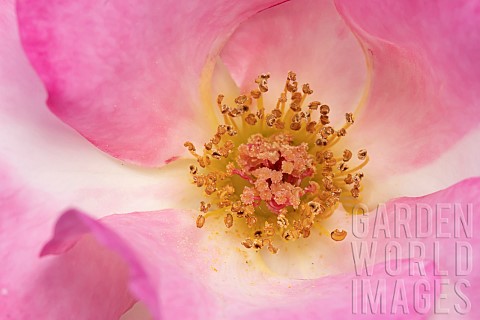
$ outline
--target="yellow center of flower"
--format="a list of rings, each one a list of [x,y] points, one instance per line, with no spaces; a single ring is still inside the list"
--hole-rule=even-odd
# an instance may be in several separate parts
[[[363,173],[358,171],[368,162],[367,152],[363,149],[357,152],[358,163],[350,169],[350,163],[354,161],[353,152],[346,148],[337,156],[332,147],[338,143],[354,120],[352,112],[345,115],[346,123],[338,131],[330,125],[329,106],[316,101],[306,102],[309,95],[313,93],[308,84],[304,84],[299,92],[295,73],[289,71],[284,89],[274,108],[267,110],[264,105],[264,96],[268,90],[268,74],[261,75],[255,80],[259,88],[235,99],[235,106],[229,106],[223,103],[224,95],[218,95],[217,104],[224,117],[224,124],[218,126],[217,131],[211,140],[204,145],[202,154],[197,153],[195,146],[189,141],[184,144],[196,159],[200,168],[194,165],[189,168],[195,185],[203,189],[207,200],[200,203],[200,213],[195,224],[201,229],[210,215],[223,215],[225,226],[230,229],[234,224],[241,224],[244,235],[243,245],[247,248],[260,249],[264,247],[275,254],[278,250],[274,243],[280,239],[291,240],[310,237],[312,228],[317,227],[322,231],[322,221],[330,217],[340,203],[348,202],[359,198]],[[345,231],[336,229],[330,233],[332,240],[341,241],[347,236]]]

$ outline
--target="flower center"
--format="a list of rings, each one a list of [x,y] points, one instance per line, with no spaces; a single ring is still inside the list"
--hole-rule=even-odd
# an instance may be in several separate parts
[[[223,95],[218,95],[217,104],[224,118],[224,124],[218,126],[217,131],[211,140],[204,144],[203,153],[199,155],[191,141],[184,144],[197,161],[201,169],[194,165],[189,166],[194,185],[203,189],[208,201],[200,201],[200,213],[195,223],[201,229],[209,216],[222,214],[226,228],[239,224],[245,237],[242,243],[245,247],[259,249],[265,247],[274,254],[279,249],[273,244],[281,239],[289,241],[310,236],[313,227],[323,232],[322,222],[333,214],[339,203],[350,203],[359,199],[363,174],[358,171],[368,163],[367,151],[363,149],[356,154],[360,163],[351,168],[353,152],[345,148],[338,156],[338,143],[354,120],[352,113],[345,113],[346,123],[337,131],[330,125],[329,106],[318,101],[305,102],[313,92],[308,84],[304,84],[300,93],[295,73],[289,71],[284,89],[274,107],[267,111],[264,105],[264,96],[268,90],[268,74],[260,75],[256,80],[258,88],[234,99],[235,106],[225,105]],[[334,241],[341,241],[347,236],[345,231],[336,229],[329,234]]]

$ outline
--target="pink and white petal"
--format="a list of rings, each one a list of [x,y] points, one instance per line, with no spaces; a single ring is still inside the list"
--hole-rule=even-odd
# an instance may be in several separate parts
[[[359,116],[350,136],[354,136],[360,145],[369,149],[373,161],[371,167],[383,175],[402,173],[421,167],[433,161],[479,124],[480,119],[478,94],[480,82],[480,63],[476,55],[480,47],[480,18],[478,1],[443,1],[429,2],[407,1],[379,1],[373,0],[362,2],[347,0],[337,0],[336,5],[339,13],[361,42],[373,73],[369,100]]]
[[[97,221],[76,210],[71,210],[64,213],[57,223],[53,239],[44,248],[41,254],[61,254],[83,242],[85,234],[92,234],[98,242],[123,257],[130,269],[130,290],[148,307],[155,319],[181,318],[186,319],[213,318],[215,311],[214,305],[205,287],[200,280],[213,269],[209,266],[206,272],[199,272],[197,261],[202,252],[196,247],[201,231],[195,232],[193,217],[187,212],[168,210],[162,212],[136,213],[110,216],[105,218],[101,221]]]
[[[181,205],[189,206],[187,196],[195,194],[184,190],[191,190],[187,163],[170,164],[161,170],[143,169],[128,166],[104,155],[71,129],[51,114],[45,104],[46,93],[24,54],[19,39],[15,14],[14,1],[2,1],[0,5],[0,78],[0,159],[8,164],[20,181],[28,181],[28,186],[32,188],[42,190],[56,199],[58,212],[73,204],[97,216],[119,212],[130,212],[136,210],[152,210]]]
[[[7,319],[65,319],[73,317],[77,319],[118,319],[135,301],[127,288],[128,269],[125,263],[111,251],[98,247],[91,237],[63,256],[55,259],[51,258],[40,259],[39,254],[42,246],[48,239],[59,209],[54,198],[38,190],[33,190],[20,183],[18,178],[6,171],[6,166],[2,164],[0,172],[0,253],[0,307],[2,318]],[[98,274],[99,270],[106,272],[99,277],[91,276]]]
[[[243,90],[251,89],[255,85],[254,80],[259,74],[270,72],[269,91],[266,95],[270,105],[275,104],[284,87],[288,71],[295,71],[301,88],[302,83],[308,82],[314,92],[312,98],[323,102],[331,106],[333,121],[343,124],[345,112],[354,111],[361,99],[367,83],[367,68],[363,52],[354,36],[337,12],[331,1],[298,0],[281,4],[263,11],[242,23],[229,40],[221,52],[222,59],[231,72],[234,79]]]
[[[480,237],[476,232],[479,222],[476,218],[480,212],[480,178],[470,178],[438,192],[418,198],[398,198],[378,207],[377,211],[369,213],[367,217],[354,217],[355,230],[353,234],[353,242],[357,242],[358,248],[362,246],[361,242],[376,242],[375,258],[374,262],[388,260],[387,252],[394,252],[391,256],[400,259],[410,259],[413,263],[409,266],[414,274],[427,261],[435,261],[436,274],[441,275],[444,280],[449,283],[440,290],[446,294],[446,299],[442,299],[440,309],[449,309],[450,313],[443,315],[435,315],[439,318],[451,319],[452,315],[461,317],[458,311],[466,311],[469,302],[471,308],[465,315],[464,319],[478,319],[480,315],[480,308],[476,307],[473,301],[478,301],[480,294],[478,290],[480,283]],[[415,261],[421,261],[419,266]],[[468,286],[463,285],[468,282]]]
[[[276,319],[280,320],[297,319],[337,319],[341,320],[354,319],[383,319],[397,315],[398,319],[406,318],[411,319],[430,319],[431,311],[423,313],[416,312],[415,299],[416,286],[420,282],[429,288],[433,288],[436,279],[433,262],[425,266],[425,276],[410,275],[408,270],[409,260],[402,260],[397,262],[402,272],[392,276],[386,273],[384,263],[379,263],[373,267],[372,276],[368,277],[357,277],[352,273],[325,277],[315,280],[298,281],[291,284],[288,288],[280,287],[276,299],[252,312],[245,312],[231,319],[260,319],[271,320]],[[378,310],[368,297],[369,293],[373,297],[383,296],[376,305]],[[399,292],[406,295],[399,298]]]
[[[97,222],[77,210],[69,210],[58,221],[53,239],[44,247],[43,254],[61,254],[82,242],[84,234],[89,233],[101,244],[120,255],[130,267],[130,289],[151,311],[154,319],[226,319],[244,319],[250,316],[270,313],[278,316],[284,312],[289,315],[346,315],[351,315],[351,301],[353,273],[343,274],[312,280],[293,280],[275,275],[266,270],[259,261],[259,256],[232,243],[232,238],[222,233],[194,228],[192,212],[171,210],[108,216]],[[383,289],[388,291],[385,301],[391,301],[394,288],[400,280],[408,293],[408,307],[412,309],[413,284],[421,278],[433,287],[433,264],[427,265],[427,275],[408,277],[408,269],[394,277],[388,277],[382,264],[375,267],[375,272],[369,281],[375,287],[381,279],[387,278]],[[358,290],[354,296],[360,304],[363,295]],[[332,305],[332,298],[340,301]],[[408,266],[407,262],[401,261],[402,266]],[[416,315],[418,319],[424,319],[423,315]]]
[[[384,199],[388,199],[398,196],[418,196],[432,193],[445,188],[457,182],[473,176],[480,176],[480,167],[478,149],[478,141],[480,141],[480,127],[477,127],[460,139],[437,159],[427,165],[404,174],[397,174],[381,180],[382,190],[377,189],[371,198],[372,202],[380,202]]]
[[[279,2],[274,0],[252,1],[233,4],[224,0],[206,3],[202,1],[187,2],[145,1],[140,5],[135,1],[103,2],[84,0],[67,5],[60,1],[39,1],[19,0],[17,6],[18,18],[23,46],[29,59],[45,85],[48,92],[47,104],[56,115],[79,132],[97,147],[115,157],[129,162],[146,166],[158,166],[183,153],[183,141],[189,140],[202,141],[208,133],[208,124],[214,114],[205,110],[201,103],[200,80],[208,81],[213,67],[213,59],[226,38],[239,23],[253,14]]]

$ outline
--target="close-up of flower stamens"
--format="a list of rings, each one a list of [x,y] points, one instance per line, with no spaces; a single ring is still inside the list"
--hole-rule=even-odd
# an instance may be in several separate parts
[[[243,247],[259,249],[266,246],[271,253],[278,253],[278,248],[273,244],[280,239],[289,241],[310,236],[313,227],[332,215],[339,203],[358,201],[362,187],[361,182],[364,175],[360,170],[369,162],[367,152],[364,148],[357,152],[359,164],[350,165],[354,160],[352,151],[348,149],[339,152],[337,143],[345,136],[350,125],[354,123],[353,113],[345,113],[345,123],[338,131],[330,125],[330,106],[318,101],[305,102],[313,92],[308,83],[302,84],[300,93],[296,74],[290,70],[287,76],[286,83],[274,108],[265,107],[264,97],[269,91],[268,84],[269,74],[261,74],[255,81],[257,88],[234,99],[235,107],[224,104],[224,94],[217,95],[218,108],[224,119],[224,124],[219,125],[215,134],[204,146],[200,155],[191,141],[184,144],[199,166],[191,165],[190,170],[193,184],[204,191],[207,202],[201,200],[200,207],[201,214],[196,219],[197,228],[202,228],[211,215],[223,217],[227,229],[239,224],[237,231],[244,236]],[[346,237],[346,231],[340,233],[332,231],[331,238],[337,241]]]

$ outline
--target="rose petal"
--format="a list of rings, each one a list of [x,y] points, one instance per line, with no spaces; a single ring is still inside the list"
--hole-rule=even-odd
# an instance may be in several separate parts
[[[211,230],[194,230],[192,215],[188,212],[169,210],[158,212],[108,216],[97,222],[76,210],[67,211],[58,221],[54,238],[44,247],[43,254],[58,254],[83,241],[81,236],[90,232],[98,241],[123,257],[130,267],[132,292],[149,307],[155,319],[168,319],[173,318],[192,319],[205,318],[212,319],[233,318],[244,319],[252,316],[269,314],[278,316],[283,315],[311,316],[320,314],[331,316],[339,313],[350,314],[351,299],[340,299],[339,303],[331,303],[341,297],[350,297],[352,280],[362,280],[351,273],[343,274],[311,280],[295,280],[279,277],[263,269],[258,255],[251,251],[247,252],[232,244],[232,238]],[[386,278],[385,289],[392,290],[400,282],[406,288],[408,305],[412,310],[413,284],[421,278],[433,287],[432,263],[427,268],[427,275],[409,277],[407,267],[409,261],[400,261],[405,271],[393,277],[386,275],[383,263],[375,267],[374,276],[368,280],[375,287],[379,280]],[[361,291],[355,291],[356,302],[361,303]],[[388,291],[386,300],[391,302],[393,291]],[[423,315],[417,315],[417,319],[423,319]],[[318,308],[320,302],[323,308]]]
[[[135,301],[127,287],[128,270],[125,263],[111,251],[99,247],[90,237],[61,257],[39,259],[39,253],[42,245],[47,239],[59,208],[51,196],[40,191],[32,190],[19,183],[19,179],[7,173],[3,163],[0,172],[0,255],[0,305],[2,318],[9,319],[67,319],[74,315],[76,319],[118,319]],[[105,273],[97,277],[99,270]],[[88,263],[89,259],[94,259]]]
[[[75,132],[52,115],[45,105],[45,92],[21,48],[16,22],[14,1],[2,1],[0,7],[0,158],[10,166],[21,181],[27,181],[30,188],[39,189],[55,198],[58,205],[56,213],[73,204],[97,216],[118,212],[145,211],[175,206],[193,207],[189,198],[195,196],[191,187],[187,162],[170,164],[161,170],[140,169],[125,165],[102,154]]]
[[[423,2],[411,1],[379,1],[373,0],[365,2],[338,0],[336,4],[339,12],[362,43],[373,72],[370,99],[351,132],[363,147],[367,147],[372,155],[372,166],[383,175],[401,173],[423,166],[437,158],[468,132],[477,126],[480,119],[478,94],[480,82],[480,65],[477,55],[480,45],[478,2],[448,1]]]
[[[145,305],[140,302],[138,302],[119,319],[122,320],[152,320],[151,314],[150,313]]]
[[[33,1],[23,0],[18,2],[18,17],[23,45],[30,60],[46,87],[49,95],[47,103],[55,114],[102,150],[117,158],[146,166],[157,166],[182,153],[184,140],[201,139],[212,116],[202,108],[199,91],[201,72],[207,80],[212,70],[211,58],[223,43],[226,37],[238,23],[254,13],[278,2],[273,0],[245,2],[231,6],[228,1],[208,2],[169,2],[147,1],[139,5],[134,1],[111,2],[81,1],[66,5],[60,1]]]
[[[308,82],[313,90],[312,99],[319,100],[331,106],[332,121],[344,123],[344,112],[354,110],[359,102],[365,88],[367,72],[364,55],[356,39],[337,13],[331,1],[321,1],[302,0],[288,2],[263,11],[241,24],[222,50],[221,57],[231,72],[233,77],[244,91],[255,86],[254,79],[260,74],[270,72],[268,99],[274,105],[283,89],[288,71],[296,71],[301,91],[301,83]]]
[[[198,282],[192,268],[187,273],[185,269],[192,263],[187,257],[192,255],[197,257],[194,238],[198,238],[199,233],[192,232],[184,235],[186,218],[190,216],[185,213],[168,210],[161,212],[143,213],[109,216],[101,222],[96,221],[76,210],[69,210],[59,220],[55,229],[55,237],[42,249],[42,254],[59,254],[73,247],[87,233],[91,233],[98,241],[123,257],[130,268],[131,279],[130,286],[132,292],[148,306],[155,319],[180,317],[184,319],[195,319],[202,315],[206,317],[214,311],[201,306],[212,305],[204,287]],[[197,276],[202,277],[202,273]]]
[[[408,315],[408,319],[428,319],[429,315],[415,312],[415,286],[420,280],[433,288],[435,277],[433,273],[433,262],[426,266],[426,277],[408,275],[409,260],[403,260],[398,262],[402,272],[392,277],[386,273],[384,264],[377,264],[373,269],[371,277],[356,277],[351,274],[346,274],[321,278],[317,280],[301,281],[287,290],[280,287],[276,303],[264,306],[255,311],[242,313],[232,319],[277,319],[281,320],[298,319],[385,319],[385,315],[401,314],[404,309],[403,314]],[[377,311],[370,306],[366,296],[371,292],[376,299],[383,293],[383,302],[379,303]],[[398,296],[398,292],[404,288],[406,296],[401,300]],[[405,303],[405,309],[398,308],[400,303]]]
[[[480,285],[480,239],[476,233],[477,227],[480,222],[475,218],[479,215],[480,201],[480,178],[470,178],[448,188],[426,196],[415,198],[401,198],[393,200],[384,205],[380,204],[376,212],[369,213],[367,217],[354,216],[354,227],[353,236],[358,238],[357,244],[363,241],[367,243],[377,243],[374,263],[388,259],[387,253],[392,253],[391,258],[408,259],[414,262],[410,265],[411,272],[416,272],[419,268],[415,261],[422,260],[421,265],[426,261],[435,261],[436,274],[440,275],[448,284],[439,289],[446,294],[446,299],[440,300],[438,308],[443,309],[450,309],[449,313],[445,315],[436,315],[440,318],[452,319],[452,315],[460,316],[460,311],[465,311],[467,300],[472,308],[466,314],[465,319],[477,319],[480,315],[480,309],[472,303],[478,300],[480,293],[477,289]],[[473,268],[463,273],[468,263]],[[415,245],[423,246],[423,249],[411,248]],[[419,260],[421,249],[425,258]],[[469,286],[464,286],[464,281],[468,282]],[[465,247],[470,247],[468,254]],[[394,263],[388,266],[395,268]]]
[[[425,166],[403,174],[397,174],[385,179],[380,180],[382,185],[382,190],[375,189],[375,198],[380,199],[386,199],[401,196],[418,196],[432,193],[451,185],[457,182],[473,176],[480,176],[480,168],[478,142],[480,139],[480,127],[469,132],[452,147],[445,152],[437,159]],[[446,170],[446,168],[452,168],[452,170]]]

